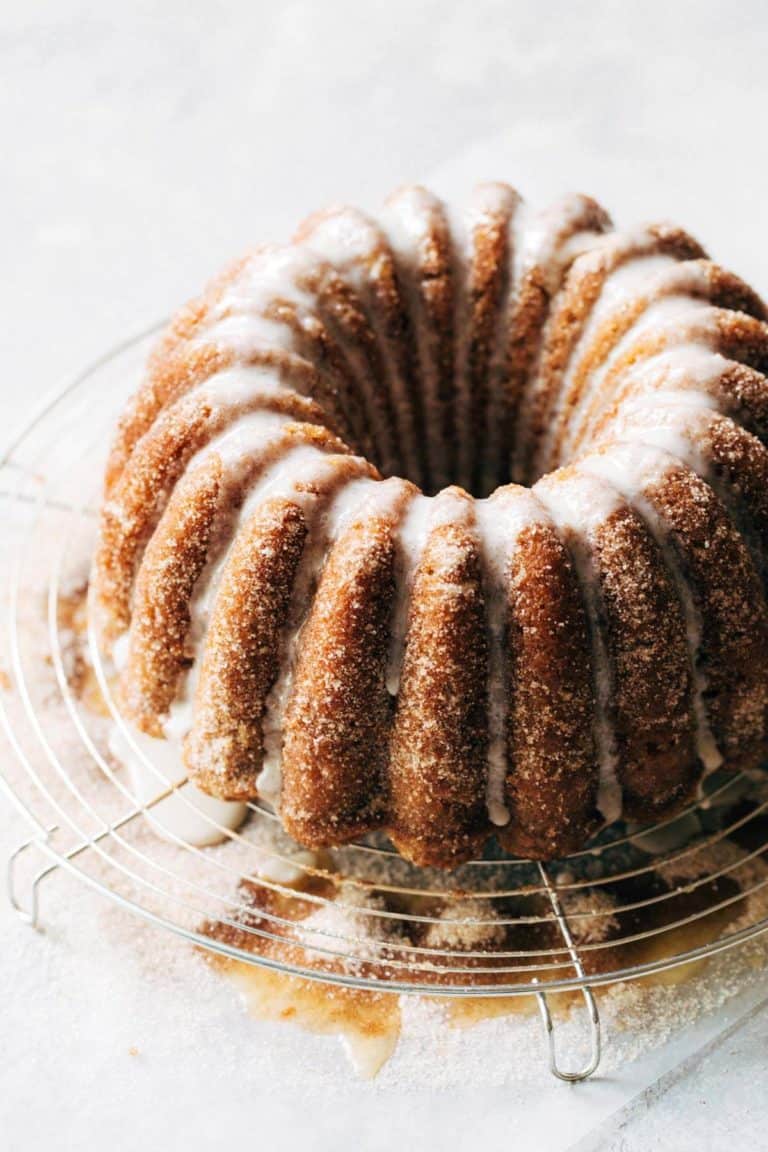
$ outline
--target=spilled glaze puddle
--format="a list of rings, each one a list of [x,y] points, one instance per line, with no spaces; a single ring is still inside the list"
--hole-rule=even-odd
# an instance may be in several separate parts
[[[242,995],[250,1014],[262,1020],[292,1022],[313,1033],[334,1035],[341,1038],[357,1074],[363,1078],[373,1078],[394,1052],[400,1035],[401,1021],[399,997],[386,993],[375,993],[329,985],[320,985],[313,981],[257,968],[244,962],[214,957],[213,966],[225,973]]]
[[[614,886],[610,896],[619,907],[664,896],[659,902],[606,917],[603,902],[611,886],[599,889],[594,901],[602,916],[592,922],[588,916],[579,926],[583,944],[601,945],[580,952],[590,975],[663,959],[705,945],[721,937],[745,910],[738,880],[726,876],[689,888],[674,889],[669,880],[654,872]],[[253,1017],[290,1022],[315,1033],[331,1034],[341,1038],[359,1076],[374,1077],[396,1049],[402,1025],[397,994],[351,989],[287,975],[249,963],[212,956],[211,963],[236,985]],[[267,958],[300,963],[321,972],[350,972],[349,962],[328,961],[294,942],[302,939],[301,927],[319,914],[302,898],[303,883],[297,883],[294,897],[244,882],[239,895],[248,905],[247,929],[265,927],[281,935],[281,944],[222,924],[207,924],[207,934]],[[435,984],[437,995],[429,997],[441,1006],[447,1026],[465,1029],[490,1019],[535,1013],[538,1007],[533,995],[442,997],[437,989],[454,979],[438,968],[431,974],[420,971],[418,978]],[[487,955],[474,963],[494,967],[494,951],[533,949],[559,946],[558,930],[551,924],[506,926],[486,943]],[[672,985],[690,979],[707,961],[702,959],[645,977],[646,983]],[[447,937],[430,941],[451,946],[451,963],[461,962],[461,932],[452,931],[461,900],[444,903],[449,912]],[[403,979],[403,971],[389,969],[385,961],[364,958],[351,964],[351,970],[382,979]],[[548,997],[553,1016],[563,1019],[581,999],[579,992],[562,992]],[[627,943],[618,941],[700,914],[693,922],[669,928],[652,937]],[[500,974],[497,978],[512,985],[530,980],[530,972]],[[469,934],[467,951],[482,952],[484,943],[476,928]],[[334,886],[313,880],[308,888],[333,900]],[[275,928],[271,914],[293,921],[296,927]],[[489,977],[467,975],[463,982],[480,984]],[[360,928],[352,908],[350,935]],[[732,902],[709,913],[706,908],[732,898]],[[387,903],[382,894],[371,891],[371,901]],[[589,904],[589,894],[578,896],[582,905]],[[423,940],[425,932],[421,929],[410,937]],[[727,857],[732,845],[721,850]],[[431,911],[442,914],[438,904]],[[336,910],[344,909],[343,897]],[[524,963],[536,963],[530,955]]]

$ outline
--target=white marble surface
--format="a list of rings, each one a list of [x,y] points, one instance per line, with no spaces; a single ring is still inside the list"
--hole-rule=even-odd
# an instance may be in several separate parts
[[[762,124],[768,93],[765,53],[768,13],[764,3],[554,2],[391,0],[385,4],[354,2],[111,3],[39,2],[0,5],[0,131],[3,141],[3,373],[0,377],[0,439],[55,380],[116,340],[172,309],[226,259],[253,240],[284,237],[304,212],[338,197],[372,205],[400,181],[432,178],[447,192],[466,186],[467,173],[508,178],[533,198],[577,188],[596,193],[620,221],[667,216],[682,221],[726,264],[768,291],[768,165]],[[290,1078],[289,1047],[264,1031],[257,1042],[275,1045],[271,1063],[249,1064],[248,1046],[256,1042],[233,998],[185,1026],[185,988],[159,995],[139,963],[83,945],[71,910],[102,925],[108,915],[93,897],[59,878],[50,932],[38,938],[2,912],[0,1037],[0,1147],[9,1151],[93,1147],[98,1137],[116,1148],[152,1147],[175,1132],[190,1151],[212,1146],[218,1132],[278,1148],[393,1147],[410,1140],[418,1148],[499,1144],[519,1125],[520,1101],[498,1092],[441,1096],[377,1095],[348,1088],[329,1099],[314,1095],[306,1115],[273,1096],[273,1082]],[[584,1149],[709,1148],[734,1140],[751,1149],[768,1147],[764,1092],[768,1017],[764,1008],[697,1060],[673,1073],[590,1136],[573,1123]],[[0,817],[0,857],[24,829],[5,809]],[[113,1061],[107,1060],[104,1028],[114,1037]],[[24,1000],[37,1006],[25,1024]]]

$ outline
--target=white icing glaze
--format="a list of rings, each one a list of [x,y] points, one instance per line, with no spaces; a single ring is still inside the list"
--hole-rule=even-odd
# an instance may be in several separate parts
[[[693,388],[675,388],[671,380],[668,386],[648,392],[637,391],[625,399],[621,406],[622,417],[638,411],[649,410],[657,414],[660,419],[664,419],[667,410],[688,410],[689,412],[708,413],[720,411],[720,405],[716,395]],[[673,419],[679,419],[679,413],[675,413]]]
[[[265,753],[262,769],[257,781],[259,793],[278,807],[282,773],[283,721],[293,686],[296,658],[301,632],[311,604],[311,594],[328,550],[348,522],[356,515],[366,510],[383,513],[401,499],[402,484],[397,479],[382,482],[363,478],[349,482],[333,492],[328,500],[318,499],[304,510],[308,525],[308,538],[295,578],[288,624],[281,642],[280,673],[267,698],[263,723],[263,734]]]
[[[732,362],[702,343],[682,343],[646,359],[639,361],[630,368],[624,378],[626,382],[641,388],[645,382],[652,383],[664,378],[665,388],[673,392],[693,382],[700,389],[706,389],[715,383]],[[717,402],[714,396],[712,402]]]
[[[516,271],[522,273],[535,266],[541,269],[545,286],[550,295],[554,294],[560,286],[565,269],[577,256],[591,247],[601,245],[605,241],[593,232],[574,232],[564,241],[562,236],[571,230],[575,222],[584,211],[585,199],[578,195],[538,212],[532,212],[526,209],[519,217],[519,240],[516,246],[519,253],[516,263]]]
[[[593,564],[591,538],[596,528],[621,506],[620,496],[607,485],[585,474],[570,474],[566,480],[561,474],[555,473],[538,482],[532,491],[544,503],[570,550],[581,585],[592,639],[595,691],[594,731],[599,767],[597,807],[608,824],[621,817],[622,803],[621,789],[617,776],[617,758],[611,709],[612,691],[612,676],[606,642],[601,623],[601,598],[600,583]]]
[[[375,302],[375,282],[383,273],[382,263],[386,259],[385,240],[377,225],[355,210],[341,209],[319,219],[313,224],[308,240],[310,248],[343,274],[344,279],[357,293],[366,312],[367,320],[376,338],[377,348],[384,375],[383,385],[387,388],[392,399],[396,429],[395,441],[398,445],[405,472],[416,476],[419,466],[408,390],[396,363]],[[377,437],[386,452],[393,453],[393,432],[379,416],[372,398],[367,365],[357,362],[358,378],[368,397],[372,418],[376,421]]]
[[[507,184],[500,182],[488,181],[475,186],[471,194],[469,205],[469,213],[470,219],[476,222],[509,214],[522,202],[516,190]]]
[[[132,791],[137,804],[148,808],[150,824],[159,835],[176,843],[181,842],[201,847],[216,844],[227,839],[227,832],[239,828],[248,813],[244,804],[221,801],[204,793],[186,779],[187,773],[181,757],[181,748],[177,740],[154,739],[132,726],[126,726],[126,731],[113,725],[108,740],[110,754],[129,770]],[[174,785],[180,785],[177,791],[161,800],[156,799]]]
[[[579,256],[588,253],[596,258],[604,247],[610,243],[612,234],[603,235],[582,231],[571,233],[572,228],[584,210],[586,200],[581,196],[575,196],[533,216],[524,213],[517,221],[518,229],[524,224],[516,239],[515,281],[518,286],[525,274],[535,267],[550,299],[554,298],[561,287],[569,267]],[[535,370],[530,372],[523,384],[517,420],[510,449],[513,477],[521,477],[524,471],[524,461],[531,435],[531,423],[539,381]]]
[[[286,414],[269,411],[259,411],[242,415],[228,425],[220,434],[213,438],[197,453],[192,457],[187,470],[191,471],[214,454],[219,456],[226,468],[232,469],[236,464],[248,469],[252,463],[281,432],[287,424],[292,422],[292,418]]]
[[[125,669],[128,663],[129,650],[130,646],[130,631],[126,630],[119,636],[115,640],[112,647],[111,655],[115,670],[119,673]]]
[[[192,663],[185,675],[180,677],[175,696],[168,713],[162,724],[163,733],[167,741],[182,743],[184,738],[192,727],[194,716],[194,704],[200,672],[199,649],[199,644],[195,643],[192,647],[193,651]]]
[[[585,354],[589,351],[596,336],[608,317],[639,297],[651,295],[663,281],[665,272],[678,269],[679,265],[669,256],[643,254],[632,257],[609,273],[603,282],[597,301],[590,311],[586,322],[567,363],[550,418],[542,435],[537,458],[537,472],[546,472],[554,448],[553,439],[566,397],[570,394],[572,383]],[[654,244],[653,237],[645,229],[634,233],[618,234],[613,237],[614,247],[636,246],[640,250]],[[580,269],[588,271],[592,268],[597,273],[605,260],[607,246],[581,256]],[[593,393],[586,387],[585,392]]]
[[[233,517],[228,506],[223,509],[223,523],[215,534],[218,544],[212,542],[206,564],[195,585],[189,605],[190,620],[188,643],[193,660],[189,670],[181,679],[163,729],[167,739],[182,740],[192,726],[194,715],[194,700],[200,669],[201,648],[220,583],[239,531],[258,507],[267,499],[280,496],[291,498],[306,514],[310,513],[317,499],[317,493],[306,490],[309,484],[321,487],[332,480],[339,467],[339,458],[326,454],[309,445],[298,445],[287,451],[258,477]],[[251,460],[256,447],[262,450],[275,438],[267,434],[255,441],[240,438],[238,444]],[[265,796],[271,800],[270,776],[265,776]],[[240,456],[236,454],[230,459],[239,460]]]
[[[434,499],[418,494],[412,498],[399,524],[398,537],[399,558],[395,602],[392,615],[392,630],[385,678],[387,690],[391,696],[396,697],[398,693],[408,619],[412,581],[424,548],[430,527],[430,518],[435,503]]]
[[[387,202],[381,214],[381,220],[394,253],[405,260],[418,259],[418,249],[428,236],[432,201],[431,197],[421,186],[409,185],[394,194]]]
[[[478,501],[475,506],[476,523],[483,561],[489,637],[488,702],[488,726],[489,734],[487,764],[486,801],[489,818],[494,825],[503,826],[509,822],[510,814],[505,802],[505,787],[508,768],[507,739],[507,720],[509,708],[510,686],[507,680],[505,638],[509,591],[509,566],[519,535],[524,529],[544,516],[543,511],[529,491],[522,489],[501,491],[491,499]]]
[[[634,324],[613,347],[606,358],[592,373],[589,383],[573,407],[568,424],[564,430],[559,459],[568,460],[577,431],[581,429],[583,420],[594,396],[598,394],[607,376],[627,351],[646,336],[653,335],[654,341],[675,337],[681,330],[690,332],[690,340],[675,343],[674,351],[670,351],[669,358],[674,360],[679,352],[678,363],[682,364],[682,358],[691,349],[707,348],[711,338],[707,330],[707,321],[712,319],[713,310],[707,302],[682,295],[665,297],[651,303]],[[642,370],[640,365],[632,365],[632,374]],[[694,358],[700,371],[700,351]],[[647,365],[658,358],[648,358]]]
[[[256,866],[254,870],[256,875],[270,883],[294,888],[306,879],[308,871],[319,869],[322,865],[322,858],[320,854],[309,850],[293,849],[290,859],[282,857],[266,851],[258,854]]]
[[[381,481],[364,477],[347,484],[334,500],[327,514],[327,532],[329,541],[338,539],[354,520],[393,515],[397,506],[405,497],[406,483],[397,477]]]
[[[681,325],[689,325],[710,316],[715,311],[708,301],[685,294],[686,290],[700,282],[700,273],[686,265],[679,293],[653,300],[638,319],[636,324],[624,335],[614,354],[619,355],[640,336],[659,332],[666,329],[678,330]],[[676,276],[679,264],[674,270]]]
[[[647,388],[649,396],[662,393],[677,394],[693,384],[701,391],[712,389],[711,393],[707,391],[711,406],[722,410],[723,402],[718,396],[716,386],[718,380],[732,362],[702,343],[689,342],[676,345],[645,359],[639,360],[628,369],[621,382],[632,391],[640,394]],[[568,450],[572,449],[577,433],[582,443],[587,443],[593,433],[596,421],[600,415],[598,410],[583,425],[577,424],[575,416],[567,436]],[[583,396],[577,407],[580,420],[584,417],[595,391],[591,390],[588,396]],[[633,403],[630,396],[622,405]],[[564,449],[560,455],[565,458]]]
[[[419,366],[418,393],[421,399],[425,440],[422,451],[426,458],[432,488],[441,488],[449,481],[444,440],[438,417],[441,413],[438,401],[438,367],[434,354],[434,333],[430,331],[425,320],[418,287],[421,271],[423,250],[431,235],[434,221],[434,200],[419,186],[408,186],[391,198],[387,203],[381,217],[381,222],[400,270],[402,282],[401,289],[414,332]]]
[[[715,409],[712,398],[705,394],[690,391],[671,394],[659,393],[633,397],[622,408],[621,418],[616,422],[615,431],[617,438],[639,441],[657,448],[682,461],[703,479],[712,480],[710,461],[701,449],[702,437],[708,430],[709,419]],[[634,425],[632,417],[640,413],[651,413],[653,424],[646,419]],[[658,395],[660,402],[655,402]]]
[[[279,320],[256,314],[234,314],[224,316],[204,328],[192,343],[192,347],[205,345],[211,343],[231,351],[241,360],[247,360],[260,350],[268,349],[278,349],[288,353],[296,352],[296,337],[288,325]]]
[[[279,304],[288,304],[294,312],[299,327],[311,331],[316,322],[317,304],[315,296],[302,281],[317,274],[320,267],[316,257],[296,244],[280,247],[265,247],[254,253],[234,281],[226,287],[220,298],[211,308],[192,345],[216,344],[233,351],[240,359],[247,359],[260,349],[267,347],[300,354],[299,340],[289,321],[265,314]]]
[[[234,281],[225,289],[219,302],[210,312],[214,322],[221,317],[232,314],[257,314],[279,302],[289,302],[306,314],[312,314],[316,306],[316,297],[308,285],[322,267],[317,258],[302,245],[266,245],[256,250]]]
[[[678,271],[680,264],[671,256],[641,251],[645,247],[653,246],[654,241],[652,236],[646,229],[631,233],[622,233],[618,240],[620,247],[636,246],[638,253],[630,257],[609,272],[604,281],[598,298],[590,313],[584,332],[585,338],[594,333],[611,313],[640,296],[646,296],[656,290],[665,280],[665,273]],[[686,268],[686,282],[693,277],[691,272]],[[697,283],[702,274],[698,272]]]
[[[254,396],[262,394],[291,394],[293,390],[285,386],[278,372],[258,364],[238,364],[217,372],[189,392],[184,400],[196,408],[200,400],[206,400],[214,404],[234,405],[245,404]]]
[[[471,401],[469,390],[467,368],[467,355],[469,336],[469,288],[474,250],[472,230],[477,222],[469,212],[458,212],[446,204],[445,212],[451,239],[451,252],[453,279],[453,351],[454,355],[453,378],[454,425],[458,433],[456,437],[456,458],[453,464],[454,474],[451,478],[456,483],[468,489],[470,485],[469,464],[473,440],[470,421]]]
[[[345,281],[359,293],[366,288],[370,263],[381,241],[372,222],[357,210],[344,208],[329,212],[313,221],[307,240],[308,245],[314,253],[344,275]]]

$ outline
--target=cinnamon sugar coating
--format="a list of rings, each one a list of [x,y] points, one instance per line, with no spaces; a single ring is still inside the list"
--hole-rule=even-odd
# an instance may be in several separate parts
[[[264,759],[263,719],[267,697],[279,671],[281,631],[287,618],[293,584],[307,534],[307,524],[300,508],[288,501],[274,498],[257,509],[238,534],[222,578],[209,628],[210,641],[206,646],[195,703],[195,719],[185,742],[184,755],[188,769],[200,787],[213,794],[231,800],[252,798],[258,793],[257,781]]]
[[[596,807],[597,763],[592,727],[593,690],[592,656],[582,598],[571,560],[551,522],[543,519],[523,532],[510,568],[507,646],[510,708],[507,732],[509,766],[505,783],[511,816],[509,824],[498,832],[505,849],[520,856],[562,856],[582,845],[600,821]]]
[[[485,770],[487,747],[485,710],[488,667],[484,628],[484,606],[478,543],[470,527],[451,522],[434,529],[427,539],[415,576],[398,695],[398,705],[389,750],[390,830],[395,844],[409,858],[420,864],[457,863],[477,853],[488,831],[485,804]]]
[[[286,713],[283,757],[284,791],[283,817],[287,830],[301,842],[316,847],[343,843],[385,822],[384,790],[390,733],[394,710],[385,682],[395,584],[396,541],[392,520],[374,518],[353,524],[331,549],[305,626],[297,659],[290,703]]]

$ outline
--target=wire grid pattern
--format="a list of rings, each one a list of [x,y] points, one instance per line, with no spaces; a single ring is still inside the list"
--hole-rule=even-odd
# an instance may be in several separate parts
[[[68,639],[60,614],[61,597],[82,575],[82,559],[91,548],[104,454],[116,416],[139,376],[154,330],[128,341],[95,363],[57,393],[10,446],[0,469],[0,504],[17,540],[3,568],[1,665],[11,682],[0,696],[2,723],[15,755],[13,767],[3,772],[5,789],[32,822],[35,842],[51,859],[34,880],[29,903],[18,911],[36,921],[37,881],[60,866],[133,911],[224,956],[346,986],[396,992],[476,997],[537,994],[550,1038],[550,1063],[555,1072],[549,1013],[543,993],[577,989],[584,994],[594,1031],[598,1022],[590,987],[649,974],[721,951],[766,930],[768,919],[759,919],[688,950],[662,947],[673,933],[744,900],[768,884],[758,871],[748,889],[728,892],[691,911],[610,940],[611,956],[620,956],[624,947],[656,938],[661,947],[651,961],[599,967],[587,961],[607,945],[600,938],[580,940],[579,922],[645,911],[741,870],[764,851],[764,843],[670,890],[647,892],[610,908],[568,908],[574,897],[604,887],[641,880],[664,866],[678,866],[764,814],[768,800],[695,840],[658,853],[636,851],[634,838],[620,825],[606,831],[595,844],[555,866],[508,858],[477,860],[449,876],[407,865],[380,837],[326,853],[321,867],[279,833],[279,819],[266,804],[250,804],[250,819],[236,832],[217,825],[225,844],[201,849],[171,834],[153,810],[170,795],[181,805],[192,802],[135,743],[122,718],[93,637],[89,638],[91,660],[113,721],[157,783],[157,796],[143,804],[105,747],[103,724],[73,691],[68,674]],[[320,891],[301,891],[271,876],[264,859],[316,879],[330,880],[389,897],[387,905],[355,906],[351,929],[303,926],[299,937],[285,938],[297,922],[288,914],[261,910],[255,922],[249,892],[267,890],[321,910],[335,901]],[[444,923],[434,906],[438,898],[442,909],[455,900],[463,927],[543,928],[553,933],[547,946],[457,948],[418,944],[379,927],[425,928]],[[43,578],[46,602],[45,658],[51,666],[56,709],[67,718],[67,740],[51,730],[49,684],[43,692],[39,680],[40,647],[29,642],[23,622],[25,590]],[[713,776],[702,799],[653,829],[656,835],[714,807],[735,785]],[[238,930],[238,944],[211,936],[202,926],[213,922]],[[269,947],[269,955],[241,945],[248,936]],[[361,966],[361,922],[372,928],[363,934],[367,965]],[[75,750],[89,771],[71,769]],[[578,1080],[592,1068],[556,1075]]]

